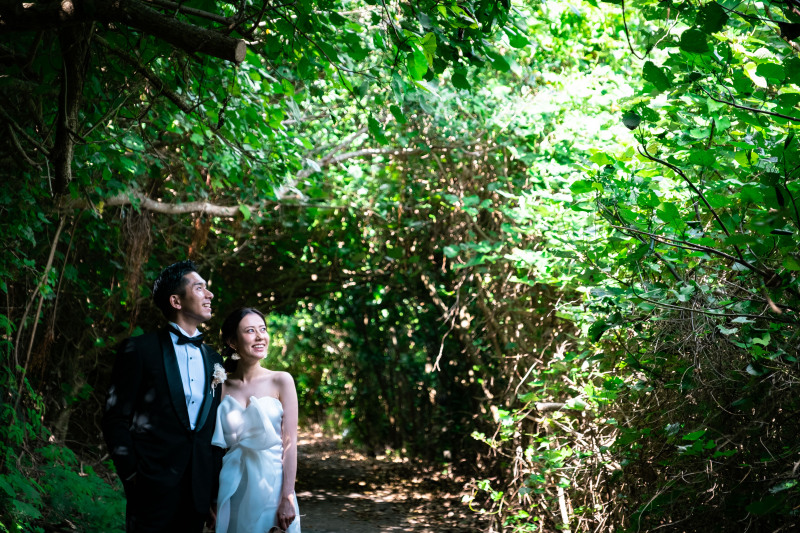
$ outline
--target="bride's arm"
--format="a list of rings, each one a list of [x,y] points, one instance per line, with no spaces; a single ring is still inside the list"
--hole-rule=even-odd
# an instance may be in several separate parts
[[[291,375],[282,371],[279,376],[279,399],[283,407],[282,433],[283,447],[283,481],[280,501],[277,512],[278,526],[286,530],[295,518],[294,496],[297,467],[297,437],[298,415],[298,401],[294,381]]]

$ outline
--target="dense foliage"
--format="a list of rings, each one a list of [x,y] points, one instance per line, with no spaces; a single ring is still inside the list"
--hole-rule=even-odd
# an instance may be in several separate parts
[[[799,8],[793,0],[776,3],[638,1],[600,3],[347,1],[268,3],[97,1],[56,17],[64,4],[0,2],[0,103],[2,178],[0,275],[2,360],[0,530],[120,530],[122,505],[97,428],[116,341],[159,325],[149,289],[161,265],[188,256],[198,262],[216,295],[212,337],[226,311],[245,302],[270,312],[270,365],[294,374],[306,422],[318,421],[373,453],[393,450],[446,464],[471,476],[464,504],[485,515],[487,529],[514,531],[592,530],[597,531],[788,529],[797,524],[797,416],[800,159],[795,131],[800,121]]]

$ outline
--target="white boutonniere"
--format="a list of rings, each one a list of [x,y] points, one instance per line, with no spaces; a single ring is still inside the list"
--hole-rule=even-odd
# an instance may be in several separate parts
[[[215,362],[212,376],[211,389],[213,398],[217,385],[218,385],[224,382],[227,378],[227,374],[224,368],[219,364]]]

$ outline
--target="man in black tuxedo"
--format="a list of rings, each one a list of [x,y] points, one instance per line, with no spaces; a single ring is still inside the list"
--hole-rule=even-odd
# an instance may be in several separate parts
[[[182,261],[165,268],[154,283],[153,299],[170,324],[157,332],[126,339],[117,348],[110,389],[102,426],[108,448],[124,487],[127,500],[126,531],[137,533],[173,532],[201,533],[215,498],[222,456],[212,450],[211,442],[221,390],[213,380],[214,365],[223,363],[220,355],[203,343],[196,327],[211,318],[211,302],[213,295],[191,261]]]

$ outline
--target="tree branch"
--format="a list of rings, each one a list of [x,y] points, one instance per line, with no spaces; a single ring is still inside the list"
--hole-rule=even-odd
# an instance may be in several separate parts
[[[241,63],[244,59],[246,51],[246,44],[244,40],[230,37],[219,32],[191,24],[160,13],[137,0],[71,0],[22,3],[18,0],[0,0],[0,32],[36,30],[67,27],[88,22],[116,23],[133,28],[153,36],[187,52],[206,54],[236,63]]]
[[[59,207],[61,211],[77,209],[85,209],[89,208],[97,210],[107,207],[135,206],[139,209],[167,215],[179,215],[199,213],[226,218],[232,218],[238,216],[242,213],[240,205],[230,206],[224,206],[205,201],[199,201],[180,203],[171,203],[151,198],[141,191],[131,191],[103,199],[100,207],[84,199],[63,199]],[[357,209],[357,207],[346,205],[337,205],[310,203],[292,203],[276,201],[262,201],[261,203],[251,205],[241,204],[253,212],[258,211],[269,205],[278,205],[291,208],[342,209]]]
[[[30,165],[36,168],[41,168],[41,165],[35,162],[30,158],[21,145],[14,132],[14,130],[10,123],[7,123],[8,131],[13,145],[18,151],[25,161]]]
[[[751,270],[759,274],[766,279],[773,275],[760,269],[747,261],[707,246],[700,245],[685,241],[662,236],[633,228],[613,225],[610,227],[623,231],[629,231],[647,236],[660,243],[675,247],[704,252],[722,257],[736,263],[739,263],[747,267]]]
[[[771,321],[789,324],[800,324],[798,321],[774,316],[756,315],[752,314],[734,313],[718,313],[702,309],[698,309],[675,305],[657,301],[646,297],[642,294],[636,291],[634,285],[630,286],[636,297],[653,304],[659,307],[693,313],[697,313],[715,317],[726,318],[738,318],[742,317],[747,318],[771,320]]]
[[[130,191],[103,200],[103,206],[116,207],[130,205],[137,205],[140,209],[168,215],[178,215],[196,213],[203,213],[214,216],[227,217],[234,217],[241,213],[239,206],[223,206],[204,201],[200,201],[181,203],[169,203],[153,199],[138,191]],[[87,207],[87,202],[78,200],[69,200],[64,203],[63,207],[71,209]]]
[[[168,88],[160,78],[141,63],[138,59],[126,52],[113,47],[106,40],[99,36],[95,36],[95,40],[105,49],[122,59],[133,67],[140,74],[149,81],[158,93],[162,94],[173,103],[182,111],[187,114],[191,114],[196,107],[187,102],[172,90]]]
[[[51,158],[54,168],[54,193],[63,195],[72,178],[72,163],[76,135],[85,79],[89,61],[89,39],[92,32],[91,25],[81,24],[60,29],[58,34],[62,60],[62,72],[55,129],[56,133]]]
[[[234,23],[233,19],[216,14],[207,12],[196,8],[188,7],[178,3],[172,2],[168,0],[144,0],[144,2],[154,4],[168,9],[174,12],[178,12],[202,18],[228,26]]]
[[[28,141],[32,144],[46,156],[49,156],[49,151],[32,137],[7,114],[5,110],[0,107],[0,116],[6,120],[8,124]]]
[[[728,105],[735,108],[759,114],[764,114],[781,118],[794,122],[800,123],[800,118],[760,109],[750,107],[738,104],[713,96],[711,92],[698,83],[698,87],[710,98],[716,102]]]

